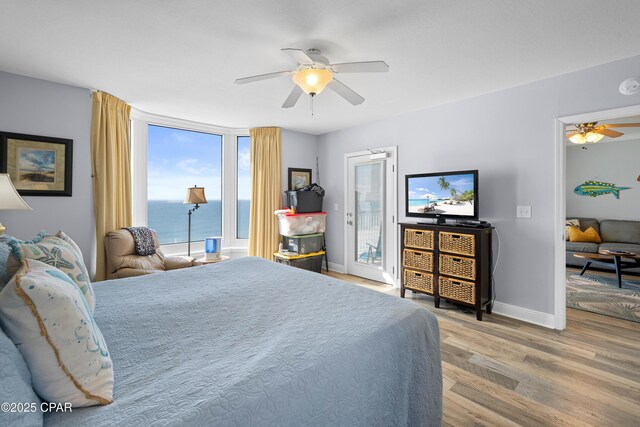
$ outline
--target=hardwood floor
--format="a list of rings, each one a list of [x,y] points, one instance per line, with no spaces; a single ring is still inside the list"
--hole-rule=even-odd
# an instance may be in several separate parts
[[[480,323],[471,312],[465,313],[456,307],[445,303],[438,309],[434,309],[432,297],[407,292],[407,298],[425,306],[437,316],[440,323],[444,397],[444,426],[553,426],[560,425],[583,426],[640,426],[640,324],[572,309],[567,309],[567,330],[559,332],[497,315],[486,315]],[[348,281],[382,292],[399,295],[399,290],[386,285],[353,276],[330,272],[331,276]]]

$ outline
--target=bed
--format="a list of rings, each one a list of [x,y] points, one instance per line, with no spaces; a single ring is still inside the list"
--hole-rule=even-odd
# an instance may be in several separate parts
[[[95,318],[104,335],[112,357],[115,374],[114,402],[109,405],[78,409],[70,413],[45,413],[44,426],[93,425],[218,425],[241,426],[278,425],[282,426],[321,425],[440,425],[442,416],[442,381],[438,325],[435,317],[417,304],[324,276],[250,257],[210,265],[94,284],[96,300]]]

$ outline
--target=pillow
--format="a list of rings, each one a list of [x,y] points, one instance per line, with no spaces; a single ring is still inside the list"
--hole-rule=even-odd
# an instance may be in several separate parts
[[[89,305],[77,285],[63,271],[42,262],[26,259],[17,273],[0,293],[0,322],[6,333],[18,347],[31,372],[33,388],[43,400],[59,403],[68,402],[77,407],[109,404],[112,400],[114,379],[111,358],[100,330],[94,320]]]
[[[0,410],[0,425],[4,426],[15,425],[25,426],[28,425],[42,425],[43,421],[43,416],[40,410],[40,400],[34,391],[31,385],[31,375],[24,360],[19,351],[11,340],[10,340],[0,328],[0,403],[18,403],[22,405],[28,405],[28,411],[5,412],[4,410]]]
[[[13,254],[18,261],[25,259],[31,259],[40,261],[59,269],[71,278],[79,287],[87,301],[92,312],[95,307],[95,295],[89,279],[89,276],[80,251],[75,242],[73,244],[69,242],[71,239],[63,233],[58,235],[64,236],[70,240],[65,240],[61,237],[49,236],[42,237],[39,242],[30,242],[10,241],[9,244],[11,246]]]
[[[0,291],[6,285],[20,266],[18,261],[12,255],[12,250],[9,244],[10,241],[22,241],[10,235],[4,234],[6,235],[0,235]],[[39,242],[43,237],[47,236],[46,232],[42,231],[32,240],[28,241],[23,241],[28,243]]]
[[[580,228],[580,221],[577,219],[568,219],[565,221],[566,229],[566,240],[569,241],[569,228],[571,227],[575,227]]]
[[[568,231],[569,237],[570,242],[584,242],[601,243],[602,241],[599,234],[593,227],[589,227],[587,230],[583,231],[576,227],[569,227]]]

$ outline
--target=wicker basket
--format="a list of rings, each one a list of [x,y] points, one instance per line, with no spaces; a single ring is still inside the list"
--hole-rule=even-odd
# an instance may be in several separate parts
[[[416,290],[427,293],[432,294],[434,293],[434,282],[433,275],[428,273],[424,273],[407,269],[404,269],[404,280],[403,282],[406,289]]]
[[[434,249],[434,232],[435,231],[431,230],[410,229],[406,228],[404,234],[404,245],[407,246],[423,249],[432,250]]]
[[[439,295],[440,297],[470,304],[475,304],[475,284],[470,282],[460,281],[455,279],[442,276],[439,276]]]
[[[433,272],[433,253],[409,249],[404,249],[403,256],[403,266],[411,268],[415,268],[429,272]]]
[[[471,280],[476,280],[476,264],[475,259],[473,259],[448,255],[440,254],[439,261],[439,270],[440,274],[450,275]]]
[[[439,251],[470,256],[475,256],[475,235],[469,234],[463,234],[447,232],[439,232]]]

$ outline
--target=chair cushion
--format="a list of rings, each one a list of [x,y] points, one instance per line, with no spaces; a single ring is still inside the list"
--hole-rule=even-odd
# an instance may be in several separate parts
[[[604,242],[623,243],[640,244],[640,221],[610,220],[603,220],[601,223],[601,237]]]
[[[566,250],[569,252],[577,252],[594,253],[598,253],[599,246],[597,243],[583,242],[566,242]]]
[[[602,243],[599,247],[600,250],[624,251],[640,254],[640,244],[620,243]]]
[[[38,260],[61,270],[72,279],[82,292],[89,305],[92,313],[95,307],[95,295],[90,280],[88,272],[84,263],[83,257],[77,245],[67,236],[62,232],[58,234],[64,238],[53,236],[44,236],[38,241],[25,242],[16,240],[9,242],[14,256],[19,262],[26,259]],[[12,264],[8,269],[14,267]]]
[[[0,293],[0,321],[5,332],[18,347],[31,373],[33,388],[43,400],[59,403],[68,402],[75,407],[102,405],[112,402],[114,379],[111,358],[101,332],[94,320],[87,301],[77,285],[67,274],[52,266],[35,260],[25,259],[20,269]]]
[[[601,243],[601,239],[597,231],[593,227],[589,227],[587,230],[583,231],[576,227],[568,227],[569,238],[570,242],[584,242]]]
[[[40,410],[40,400],[34,391],[31,384],[31,375],[23,358],[16,346],[6,335],[0,328],[0,403],[9,403],[36,404],[37,410],[33,411],[11,412],[0,411],[0,425],[5,426],[13,426],[42,425],[43,421],[43,416]]]

